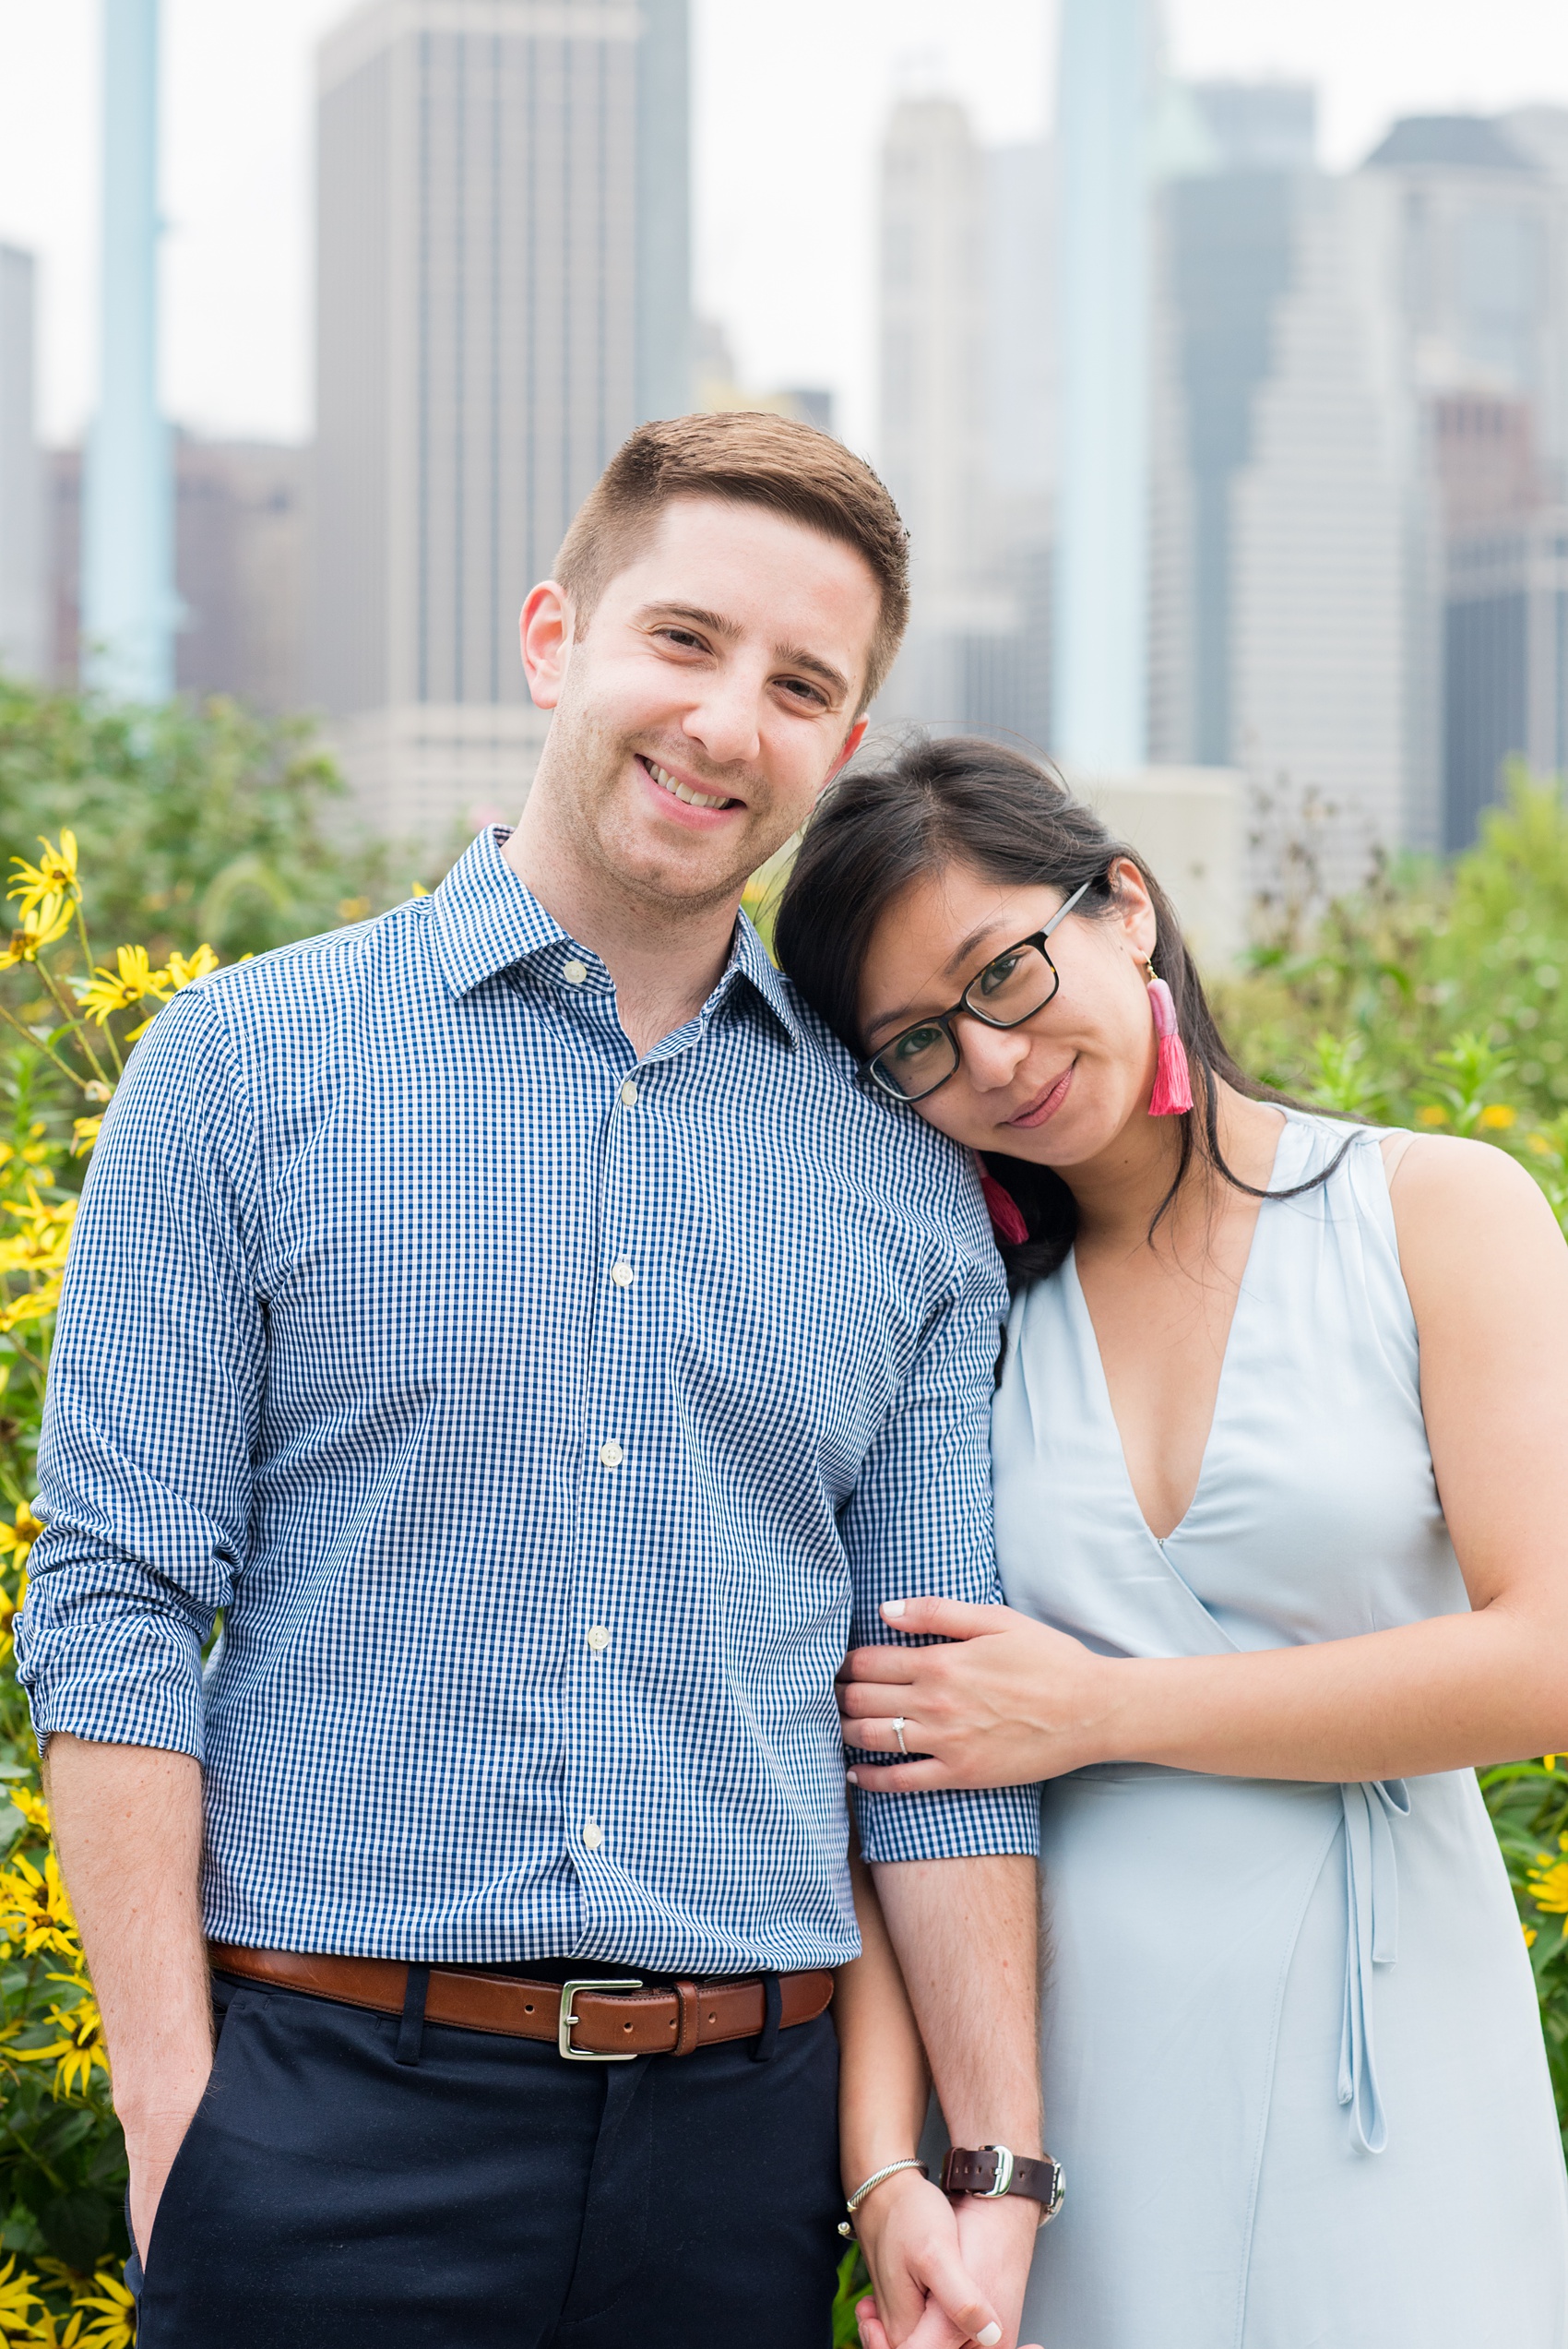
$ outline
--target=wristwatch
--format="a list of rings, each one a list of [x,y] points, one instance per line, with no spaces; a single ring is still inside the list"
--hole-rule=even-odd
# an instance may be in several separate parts
[[[1016,2155],[1005,2146],[992,2145],[976,2149],[952,2147],[945,2157],[939,2183],[949,2195],[967,2194],[987,2200],[1012,2195],[1037,2200],[1042,2206],[1039,2224],[1042,2227],[1057,2215],[1064,2199],[1064,2174],[1062,2164],[1048,2155],[1039,2159]]]

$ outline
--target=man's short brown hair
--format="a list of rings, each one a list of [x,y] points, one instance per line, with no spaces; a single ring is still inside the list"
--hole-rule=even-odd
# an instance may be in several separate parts
[[[909,537],[890,495],[872,469],[830,435],[803,423],[766,411],[692,414],[642,424],[624,442],[576,516],[556,557],[555,577],[571,599],[579,625],[585,626],[609,581],[632,562],[652,537],[665,506],[679,496],[705,496],[764,507],[854,549],[867,565],[878,588],[881,604],[860,707],[864,708],[879,690],[897,654],[909,618]]]

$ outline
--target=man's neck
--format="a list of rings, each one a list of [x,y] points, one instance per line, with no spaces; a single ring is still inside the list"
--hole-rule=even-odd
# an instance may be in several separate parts
[[[639,1058],[696,1014],[722,974],[731,951],[739,899],[696,907],[679,907],[627,888],[610,874],[588,864],[553,839],[547,827],[531,827],[524,820],[505,842],[503,856],[535,898],[574,939],[600,957],[614,982],[620,1024]]]

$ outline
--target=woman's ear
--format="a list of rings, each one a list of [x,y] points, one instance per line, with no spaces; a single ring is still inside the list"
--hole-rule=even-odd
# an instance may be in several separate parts
[[[1130,858],[1118,858],[1108,873],[1115,910],[1111,919],[1118,922],[1131,949],[1140,962],[1151,957],[1158,939],[1158,919],[1144,874]]]

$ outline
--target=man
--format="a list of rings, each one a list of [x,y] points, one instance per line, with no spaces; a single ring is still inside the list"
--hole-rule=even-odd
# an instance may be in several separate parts
[[[59,1325],[23,1656],[65,1867],[103,2012],[130,2162],[143,2346],[660,2349],[707,2334],[767,2349],[826,2343],[837,2203],[829,1970],[855,1955],[834,1673],[849,1640],[884,1636],[878,1604],[917,1591],[993,1597],[985,1428],[1002,1291],[969,1170],[929,1128],[877,1111],[737,917],[744,878],[789,838],[854,747],[906,617],[903,530],[875,476],[830,439],[776,419],[731,414],[643,427],[615,458],[521,617],[528,683],[553,723],[517,829],[481,836],[432,898],[185,990],[140,1045],[94,1155]],[[859,1802],[860,1824],[956,2140],[1039,2152],[1033,2033],[1033,1803],[1018,1792]],[[1038,2211],[1017,2201],[963,2206],[968,2284],[904,2329],[923,2348],[1013,2325]]]

